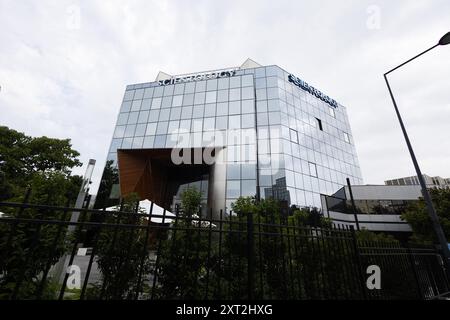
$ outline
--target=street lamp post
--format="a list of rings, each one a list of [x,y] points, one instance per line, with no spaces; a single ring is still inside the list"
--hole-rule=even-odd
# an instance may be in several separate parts
[[[387,72],[383,75],[390,94],[405,140],[413,163],[415,168],[418,179],[422,190],[422,194],[427,205],[428,213],[432,222],[432,225],[439,242],[446,261],[446,266],[449,272],[450,262],[450,251],[446,237],[440,224],[429,193],[414,152],[399,111],[389,83],[387,77],[387,75],[426,53],[439,46],[450,44],[450,32],[449,32],[443,36],[437,44],[419,54]]]

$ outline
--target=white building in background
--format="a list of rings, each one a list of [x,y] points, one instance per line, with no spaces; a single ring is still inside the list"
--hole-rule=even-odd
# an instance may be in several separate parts
[[[407,233],[413,231],[407,223],[401,219],[401,215],[411,203],[419,201],[422,196],[421,188],[417,176],[413,176],[389,180],[385,181],[385,185],[353,185],[351,186],[356,212],[353,209],[349,187],[345,186],[330,196],[321,194],[322,207],[324,215],[332,220],[334,224],[338,224],[352,226],[356,228],[356,218],[361,228],[365,228],[372,231],[377,231],[397,233]],[[434,177],[423,175],[428,188],[450,188],[450,179],[442,178],[438,176]]]
[[[439,176],[432,177],[425,174],[422,174],[423,177],[427,186],[430,188],[449,188],[450,186],[450,178],[443,178]],[[419,181],[417,176],[413,176],[409,177],[404,177],[385,181],[385,184],[388,185],[400,186],[405,185],[420,185]]]
[[[407,223],[401,219],[401,215],[410,203],[418,201],[422,195],[420,186],[413,185],[405,186],[365,185],[353,185],[351,188],[354,200],[356,212],[356,216],[360,227],[372,231],[396,233],[408,233],[412,231],[411,227]],[[345,186],[331,196],[321,195],[323,212],[324,216],[330,218],[335,225],[346,225],[356,227],[355,213],[352,206],[350,191],[349,187]]]

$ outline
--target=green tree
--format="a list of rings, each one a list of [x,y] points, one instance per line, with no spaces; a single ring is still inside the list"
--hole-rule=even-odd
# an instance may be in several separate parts
[[[211,257],[212,248],[208,246],[208,232],[204,232],[206,227],[197,221],[200,212],[201,196],[201,192],[194,187],[190,187],[185,189],[181,195],[181,211],[178,218],[172,223],[173,229],[170,233],[168,241],[160,237],[159,259],[156,272],[158,285],[156,289],[156,296],[163,299],[197,299],[204,294],[201,290],[207,280],[206,270],[210,267],[209,263],[215,259]],[[210,253],[210,259],[207,258]]]
[[[65,178],[75,186],[79,186],[81,182],[80,177],[71,177],[71,170],[75,167],[82,165],[78,159],[79,153],[73,149],[70,143],[70,139],[56,139],[45,137],[33,137],[27,136],[23,133],[1,126],[0,133],[0,201],[17,201],[22,199],[27,188],[37,186],[41,188],[43,184],[52,185],[56,182],[62,182]],[[68,185],[69,190],[62,188],[52,192],[58,194],[55,198],[60,200],[52,203],[62,205],[66,202],[60,195],[64,197],[68,195],[73,196],[72,187]],[[32,197],[38,198],[43,195],[34,190]],[[44,180],[49,180],[47,184]]]
[[[190,217],[194,214],[197,214],[199,211],[201,200],[202,195],[201,192],[194,187],[188,187],[182,192],[181,197],[181,207],[184,215]]]
[[[316,208],[303,208],[294,210],[292,216],[289,217],[290,223],[291,225],[295,221],[297,224],[297,226],[305,226],[316,227],[331,228],[332,224],[332,220],[323,216],[323,214]]]
[[[253,298],[288,299],[301,297],[318,298],[323,297],[323,289],[326,281],[336,281],[335,277],[340,277],[345,266],[336,254],[330,255],[326,253],[333,252],[337,242],[317,237],[315,226],[319,225],[323,227],[322,232],[331,226],[330,220],[323,218],[317,209],[297,209],[290,217],[282,216],[278,201],[271,199],[258,200],[254,197],[240,197],[232,205],[233,215],[226,218],[219,241],[219,235],[213,231],[214,236],[208,240],[209,230],[193,227],[189,218],[181,219],[174,223],[169,239],[163,241],[158,272],[158,297],[168,299],[198,299],[205,296],[215,299],[247,299],[248,267],[249,251],[253,258],[254,271],[253,278],[254,287]],[[253,221],[253,247],[249,248],[247,228],[247,221]],[[339,285],[335,285],[336,296],[345,297]],[[300,277],[300,273],[309,275],[307,279]],[[199,208],[194,200],[193,208]],[[327,273],[320,272],[326,267]],[[353,259],[353,255],[346,258]]]
[[[17,191],[15,187],[18,183],[23,184],[23,177],[25,173],[27,146],[30,142],[31,138],[14,130],[11,130],[6,127],[0,126],[0,201],[13,197]]]
[[[117,224],[118,226],[109,228],[105,227],[98,231],[98,235],[97,243],[95,243],[97,263],[102,275],[102,283],[91,285],[88,290],[87,299],[110,299],[117,300],[134,298],[136,291],[140,293],[144,291],[145,282],[139,280],[145,279],[150,271],[150,258],[148,250],[148,239],[146,232],[147,223],[150,223],[146,217],[142,215],[145,211],[139,207],[139,196],[135,193],[131,193],[126,196],[123,202],[122,209],[119,213],[120,206],[117,206],[116,211],[111,211],[104,215],[102,220],[104,223]],[[147,250],[144,252],[145,246]],[[136,227],[129,227],[131,225]]]
[[[60,140],[43,137],[34,138],[6,127],[0,127],[0,201],[22,202],[27,189],[32,189],[28,202],[39,204],[64,206],[75,199],[81,185],[82,177],[70,175],[72,167],[81,165],[78,159],[79,153],[72,149],[69,139]],[[6,299],[14,295],[18,299],[32,299],[41,293],[43,298],[53,296],[47,292],[51,285],[50,280],[41,284],[40,280],[43,272],[50,266],[57,261],[66,250],[65,227],[49,224],[18,223],[13,225],[0,222],[0,290],[0,299]],[[61,211],[42,209],[30,209],[21,210],[5,207],[0,207],[7,217],[15,217],[20,214],[20,218],[37,219],[68,219],[68,214]]]
[[[246,284],[249,280],[248,275],[245,271],[247,267],[249,250],[248,246],[247,227],[248,218],[254,223],[261,224],[255,232],[260,232],[265,235],[254,239],[254,246],[250,249],[254,256],[256,274],[260,275],[263,274],[265,279],[261,288],[259,281],[255,289],[255,297],[261,297],[263,291],[267,297],[274,298],[285,296],[287,291],[286,272],[283,262],[287,248],[286,242],[282,241],[280,237],[276,236],[283,229],[282,225],[287,223],[286,217],[280,216],[280,207],[279,202],[273,199],[262,199],[259,201],[254,197],[240,197],[233,203],[232,208],[236,215],[232,220],[242,223],[237,224],[233,224],[228,227],[233,231],[240,231],[227,234],[224,244],[226,251],[233,259],[226,265],[224,275],[225,281],[229,283],[230,292],[231,297],[236,298],[243,298],[247,297]],[[238,282],[235,275],[239,275]]]
[[[421,197],[420,201],[411,202],[407,210],[400,217],[407,222],[413,228],[413,235],[411,239],[413,242],[429,244],[438,242],[429,217],[425,201]],[[448,240],[450,237],[450,188],[444,189],[430,189],[430,194],[440,223]]]
[[[161,237],[161,249],[158,254],[160,263],[156,271],[157,276],[155,296],[164,299],[244,299],[248,297],[247,283],[253,283],[252,297],[258,299],[358,299],[362,298],[360,273],[355,244],[359,243],[364,247],[382,247],[391,248],[400,244],[391,237],[364,230],[357,232],[354,240],[351,231],[333,229],[330,220],[323,217],[319,210],[306,208],[294,209],[289,216],[281,210],[278,201],[271,199],[264,199],[259,201],[254,197],[242,197],[233,202],[232,208],[233,214],[225,217],[226,221],[222,223],[215,221],[216,226],[208,228],[193,225],[192,210],[187,216],[183,213],[173,224],[168,238]],[[393,297],[403,297],[411,288],[403,283],[405,277],[401,275],[402,269],[397,266],[399,260],[389,259],[382,264],[384,270],[392,270],[383,279],[385,287]],[[362,265],[381,263],[377,255],[364,255]],[[199,200],[194,200],[191,208],[198,208]],[[248,234],[248,226],[253,222],[253,233]],[[253,263],[250,274],[248,271],[250,258]],[[219,227],[222,233],[217,232]]]
[[[398,241],[391,235],[386,234],[381,232],[379,233],[372,232],[364,228],[359,231],[355,232],[357,240],[361,242],[377,242],[390,243],[394,243],[398,244]]]

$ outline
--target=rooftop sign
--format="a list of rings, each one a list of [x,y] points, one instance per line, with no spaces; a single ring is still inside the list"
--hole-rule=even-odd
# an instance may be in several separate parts
[[[317,89],[309,85],[309,84],[295,76],[291,74],[289,74],[288,78],[291,83],[292,81],[292,83],[313,95],[325,102],[327,103],[334,108],[337,108],[338,106],[337,102]]]
[[[219,71],[208,73],[198,74],[179,77],[173,77],[169,79],[163,80],[158,81],[159,85],[166,85],[180,83],[203,80],[219,78],[228,77],[234,76],[236,72],[235,70],[230,70],[226,71]]]

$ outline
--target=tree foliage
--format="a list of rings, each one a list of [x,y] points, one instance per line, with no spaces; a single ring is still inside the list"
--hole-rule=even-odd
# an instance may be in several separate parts
[[[375,233],[363,228],[362,230],[358,231],[356,231],[356,236],[358,241],[365,242],[373,242],[394,243],[398,243],[398,242],[392,235],[388,235],[384,233]]]
[[[66,201],[62,197],[73,196],[73,189],[81,183],[81,178],[70,176],[72,168],[82,165],[78,159],[79,153],[73,149],[70,143],[70,139],[56,139],[45,137],[32,137],[28,136],[23,133],[1,126],[0,129],[0,201],[8,200],[13,201],[20,200],[24,195],[26,189],[30,187],[35,189],[31,197],[36,197],[36,200],[44,194],[39,191],[46,192],[51,191],[54,196],[52,204],[62,204]],[[50,190],[52,186],[63,184],[57,189]]]
[[[246,299],[248,295],[247,284],[253,282],[253,297],[267,299],[322,298],[325,289],[337,298],[356,297],[360,289],[357,276],[345,289],[339,286],[339,281],[349,281],[343,278],[344,274],[356,275],[357,269],[348,270],[349,266],[346,260],[354,261],[353,247],[342,248],[343,244],[332,237],[331,222],[323,217],[317,209],[297,209],[289,216],[284,216],[277,201],[272,199],[264,199],[259,201],[253,197],[241,197],[232,204],[233,214],[225,217],[224,223],[216,221],[214,226],[208,225],[201,227],[197,225],[193,226],[191,219],[181,213],[178,219],[172,224],[173,228],[167,241],[163,239],[159,257],[157,276],[156,297],[164,299],[200,299],[205,296],[214,299]],[[253,279],[248,278],[249,257],[252,257],[254,271],[251,275]],[[252,242],[251,246],[248,237],[248,223],[253,224]],[[330,283],[336,284],[331,288],[325,286]],[[348,290],[353,285],[354,291]],[[335,254],[336,249],[341,254]]]
[[[422,197],[420,201],[412,202],[406,211],[402,214],[401,219],[406,220],[413,230],[413,236],[411,240],[417,243],[436,243],[438,242],[432,226],[431,220],[428,214],[427,207],[425,202]],[[450,237],[450,188],[444,189],[430,189],[429,191],[440,223],[448,240]]]
[[[200,206],[202,194],[197,188],[193,187],[188,187],[182,192],[181,197],[181,205],[183,212],[186,216],[191,216],[194,214],[198,213],[199,208]]]
[[[102,222],[119,225],[114,227],[104,227],[96,233],[98,237],[95,244],[97,263],[102,275],[102,280],[101,284],[95,284],[90,287],[88,291],[88,299],[111,299],[115,300],[126,299],[131,299],[135,297],[136,292],[142,293],[146,285],[145,281],[141,281],[150,271],[150,257],[148,254],[148,237],[146,233],[147,224],[150,223],[146,216],[142,215],[145,211],[139,207],[139,196],[135,193],[131,193],[126,196],[121,206],[117,206],[116,210],[104,214]],[[132,225],[137,227],[127,227],[123,225]]]
[[[158,283],[156,290],[156,296],[165,299],[195,299],[202,295],[200,291],[206,280],[206,274],[205,274],[207,259],[209,252],[208,243],[208,239],[202,231],[203,227],[197,220],[200,214],[201,192],[194,187],[189,187],[184,190],[181,195],[181,212],[176,212],[177,217],[173,223],[174,230],[171,230],[169,242],[160,237],[158,249],[159,258],[156,272]],[[178,229],[187,230],[182,231]]]
[[[82,165],[78,159],[79,153],[72,149],[69,138],[61,140],[44,137],[38,137],[34,138],[6,127],[0,127],[0,201],[23,202],[27,190],[31,190],[27,201],[31,203],[63,206],[76,199],[82,180],[81,176],[70,176],[71,168]],[[49,224],[21,223],[12,224],[0,223],[0,299],[6,299],[14,295],[18,299],[34,299],[39,293],[44,298],[53,296],[48,290],[51,285],[49,280],[41,284],[40,278],[43,272],[56,262],[66,250],[65,232],[67,227]],[[1,207],[0,211],[4,212],[6,217],[16,217],[32,219],[68,219],[68,214],[61,211],[30,208],[23,210]]]

